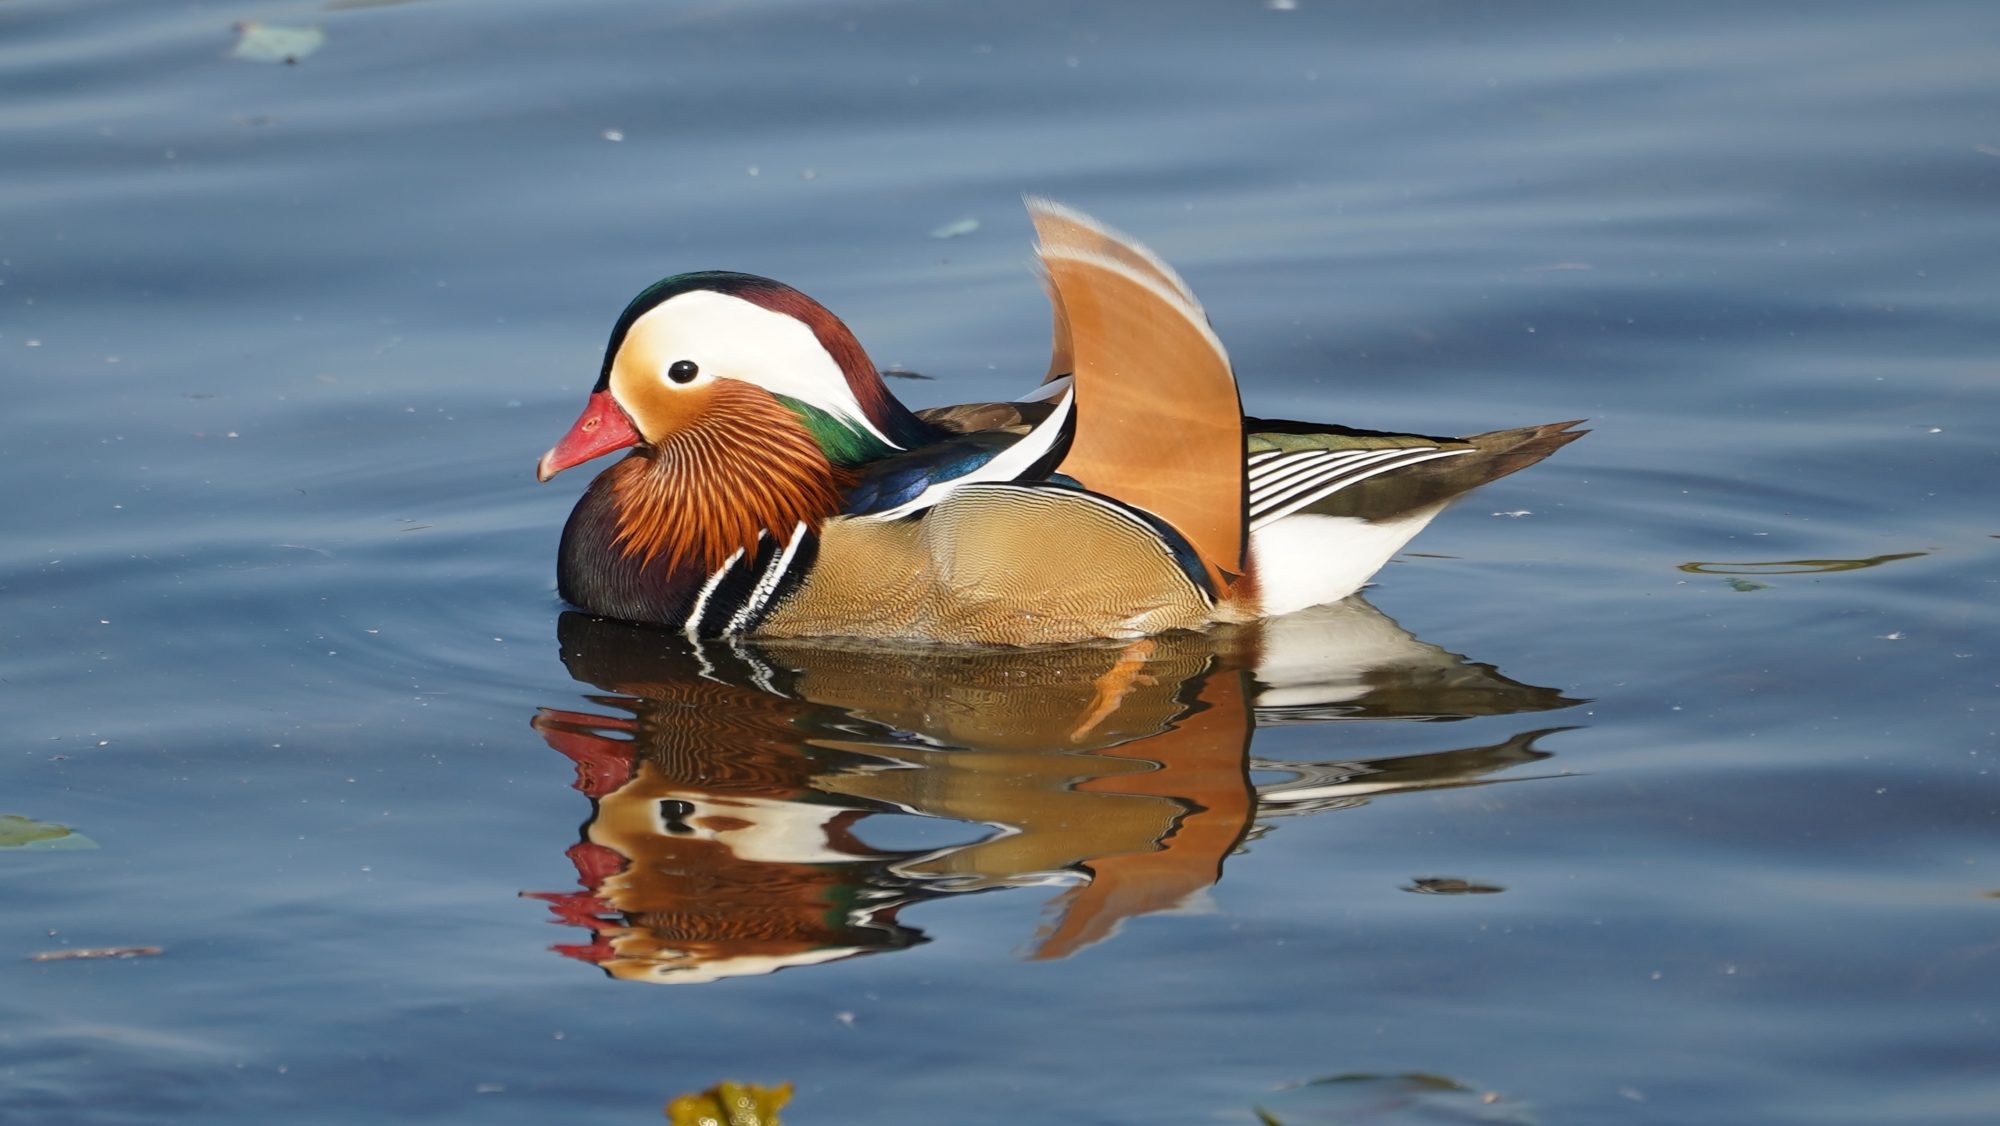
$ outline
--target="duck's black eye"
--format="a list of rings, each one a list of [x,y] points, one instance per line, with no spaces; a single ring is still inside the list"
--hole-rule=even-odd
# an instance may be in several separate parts
[[[699,373],[699,368],[694,362],[687,360],[677,360],[669,367],[667,374],[669,379],[677,383],[687,383],[696,378]]]

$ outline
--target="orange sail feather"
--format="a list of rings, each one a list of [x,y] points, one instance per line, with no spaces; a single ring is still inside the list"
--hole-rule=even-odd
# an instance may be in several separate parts
[[[1127,247],[1125,253],[1107,252],[1064,227],[1057,242],[1038,248],[1058,311],[1058,360],[1066,343],[1073,351],[1077,422],[1074,444],[1059,469],[1088,488],[1159,516],[1187,539],[1209,570],[1220,594],[1245,570],[1246,532],[1242,410],[1229,360],[1201,310],[1151,258]]]

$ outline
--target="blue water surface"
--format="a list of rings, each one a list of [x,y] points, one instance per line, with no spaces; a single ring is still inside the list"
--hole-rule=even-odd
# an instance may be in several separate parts
[[[825,0],[160,4],[121,0],[17,0],[0,6],[1,699],[0,812],[73,829],[99,847],[0,846],[0,1119],[30,1123],[635,1123],[722,1079],[793,1084],[794,1123],[1245,1122],[1988,1123],[2000,1116],[2000,608],[2000,224],[2000,10],[1983,3],[921,2]],[[587,470],[536,486],[532,465],[581,408],[617,310],[645,283],[688,268],[742,269],[792,281],[844,316],[915,406],[1021,394],[1046,366],[1049,314],[1032,270],[1022,192],[1054,195],[1145,239],[1202,295],[1255,414],[1448,434],[1588,416],[1591,436],[1447,512],[1357,604],[1309,615],[1278,633],[1024,657],[751,645],[704,654],[559,615],[554,546]],[[232,57],[237,21],[323,29],[324,44],[290,64]]]

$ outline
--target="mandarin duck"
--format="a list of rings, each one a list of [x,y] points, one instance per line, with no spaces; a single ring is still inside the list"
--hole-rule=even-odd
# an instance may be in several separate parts
[[[597,382],[579,419],[537,465],[540,480],[609,452],[631,451],[592,480],[564,527],[557,583],[562,599],[596,615],[671,627],[690,636],[838,636],[1017,645],[1127,637],[1277,616],[1351,595],[1456,496],[1538,461],[1582,434],[1571,421],[1448,438],[1244,417],[1228,356],[1191,290],[1171,268],[1139,243],[1062,204],[1028,200],[1054,317],[1054,357],[1040,387],[1021,401],[911,410],[895,398],[851,331],[823,305],[781,282],[729,271],[675,274],[643,290],[615,321]]]

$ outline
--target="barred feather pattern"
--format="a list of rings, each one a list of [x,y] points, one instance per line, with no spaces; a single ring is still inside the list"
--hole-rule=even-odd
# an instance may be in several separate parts
[[[692,564],[705,574],[715,573],[739,550],[754,557],[761,533],[787,533],[801,522],[813,531],[840,509],[840,493],[850,482],[846,473],[832,466],[797,416],[761,389],[733,381],[719,381],[708,411],[640,456],[651,462],[646,472],[616,474],[611,481],[615,513],[613,545],[620,555],[644,567],[662,557],[675,564]]]

